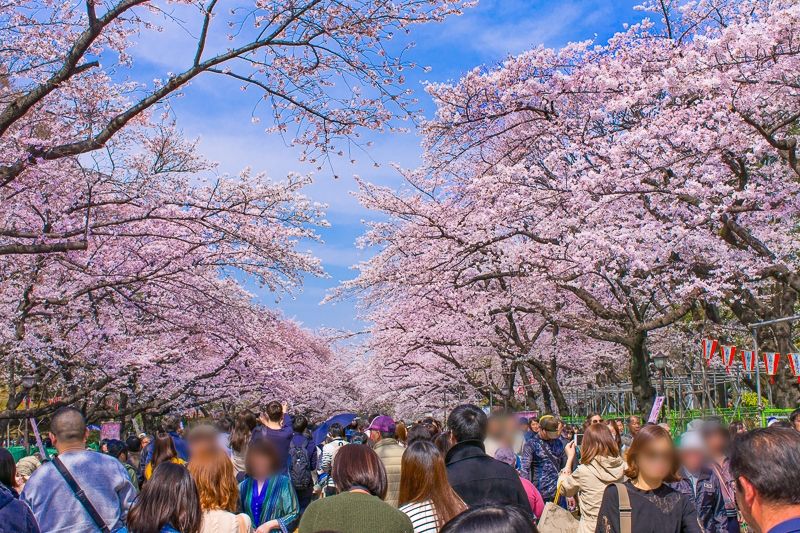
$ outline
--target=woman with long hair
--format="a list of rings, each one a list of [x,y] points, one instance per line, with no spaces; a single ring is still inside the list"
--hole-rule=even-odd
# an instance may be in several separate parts
[[[251,529],[252,523],[248,514],[237,514],[240,505],[239,500],[239,492],[232,463],[226,453],[220,449],[208,449],[191,458],[188,468],[197,486],[202,512],[202,520],[200,533],[248,533]]]
[[[598,515],[596,532],[601,533],[620,533],[620,503],[619,490],[624,490],[628,497],[631,509],[631,530],[637,532],[660,533],[698,533],[702,532],[693,502],[666,483],[678,480],[679,458],[670,434],[662,427],[655,425],[646,425],[637,432],[627,453],[627,467],[623,473],[630,480],[620,484],[612,483],[606,487]]]
[[[150,461],[145,467],[144,476],[146,480],[150,479],[155,468],[162,463],[172,463],[181,465],[185,465],[185,461],[179,458],[172,437],[167,433],[158,433],[154,441],[153,452]]]
[[[520,510],[512,506],[482,506],[472,508],[462,513],[446,524],[440,533],[537,533],[537,528]]]
[[[172,463],[161,463],[154,471],[150,480],[146,483],[129,512],[127,518],[127,528],[130,533],[199,533],[202,513],[197,487],[186,467]]]
[[[606,423],[617,445],[618,450],[620,455],[622,454],[622,435],[618,427],[618,426],[614,420],[610,419]]]
[[[414,533],[429,533],[436,532],[451,519],[466,509],[466,505],[448,483],[444,457],[436,446],[429,441],[419,440],[409,444],[402,457],[399,496],[399,509],[409,517],[414,528]]]
[[[24,483],[20,475],[18,475],[13,455],[6,448],[0,448],[0,483],[13,494],[15,498],[19,498],[19,494],[23,487]]]
[[[558,481],[565,496],[571,497],[577,494],[580,502],[581,514],[578,533],[591,533],[595,531],[598,512],[607,484],[621,482],[623,478],[624,464],[620,456],[619,445],[613,435],[609,425],[601,424],[587,424],[580,449],[581,455],[580,464],[573,473],[573,466],[576,456],[576,445],[574,441],[569,443],[565,449],[567,457],[566,467],[561,471]]]
[[[281,474],[277,450],[272,442],[265,438],[256,438],[248,446],[245,460],[247,477],[239,484],[240,502],[240,512],[246,513],[250,518],[257,533],[267,533],[272,530],[293,531],[299,512],[298,498],[289,477]]]
[[[252,433],[258,423],[258,419],[252,411],[246,410],[238,413],[235,421],[233,430],[230,437],[231,459],[235,469],[236,475],[245,471],[245,458],[247,446],[250,441]]]
[[[379,457],[369,446],[349,444],[339,448],[333,462],[332,475],[338,494],[314,501],[306,510],[301,519],[299,527],[299,533],[318,533],[324,531],[334,531],[341,533],[379,532],[384,533],[409,533],[413,530],[411,522],[405,514],[384,501],[388,487],[386,471]]]

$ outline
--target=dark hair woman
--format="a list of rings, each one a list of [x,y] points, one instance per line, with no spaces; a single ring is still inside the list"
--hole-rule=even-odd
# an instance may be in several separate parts
[[[337,452],[333,464],[332,477],[339,494],[317,500],[310,505],[302,516],[299,527],[300,533],[317,533],[323,531],[336,531],[340,533],[360,533],[366,531],[380,531],[384,533],[408,533],[413,531],[411,522],[405,514],[383,501],[387,491],[387,477],[383,464],[377,454],[369,446],[349,444],[341,447]]]
[[[187,469],[183,466],[167,462],[156,467],[150,479],[145,485],[128,513],[127,528],[130,533],[199,533],[202,515],[197,487]]]
[[[155,468],[162,463],[173,463],[181,465],[185,465],[185,461],[179,458],[172,438],[169,433],[158,433],[155,438],[152,456],[150,462],[145,466],[144,476],[146,480],[150,479]]]
[[[466,506],[449,484],[443,455],[433,443],[423,440],[416,440],[408,446],[402,457],[399,496],[399,509],[411,519],[415,533],[434,533],[452,518],[465,510]]]
[[[293,531],[299,514],[299,506],[296,493],[288,476],[279,474],[281,470],[277,451],[271,441],[265,438],[256,438],[248,445],[245,461],[247,477],[239,484],[240,512],[245,513],[250,517],[254,528],[269,531],[277,530],[286,531]]]
[[[596,528],[598,513],[607,484],[621,482],[625,465],[620,456],[618,445],[610,427],[603,423],[586,425],[581,448],[581,463],[574,472],[572,467],[576,456],[576,445],[574,441],[566,445],[567,464],[561,472],[558,482],[564,495],[570,497],[577,494],[581,505],[581,516],[577,533],[593,533]]]
[[[537,533],[537,528],[520,510],[512,506],[485,506],[471,508],[457,516],[449,522],[441,529],[441,533]]]
[[[685,496],[665,483],[677,480],[680,465],[677,452],[669,432],[657,425],[646,425],[637,432],[627,453],[627,467],[624,473],[630,480],[622,484],[609,484],[605,490],[598,515],[597,530],[607,532],[620,532],[620,518],[618,486],[624,488],[630,500],[632,531],[649,531],[655,533],[700,533],[701,531],[694,504]]]
[[[618,452],[621,456],[622,450],[622,434],[619,429],[617,424],[614,420],[610,419],[605,422],[613,436],[616,443],[618,450]]]
[[[19,492],[22,479],[17,476],[16,467],[13,456],[8,450],[0,447],[0,531],[10,531],[22,533],[41,533],[37,522],[29,506],[19,499]]]
[[[17,476],[16,466],[13,455],[6,448],[0,448],[0,483],[13,494],[15,498],[19,498],[19,492],[21,489],[21,485],[22,479]]]
[[[233,430],[230,437],[231,458],[237,475],[245,471],[245,458],[247,446],[251,438],[253,430],[258,425],[258,419],[252,411],[246,410],[239,413],[236,417]]]
[[[437,434],[433,441],[436,446],[445,457],[448,452],[453,445],[451,437],[451,433],[449,430]]]

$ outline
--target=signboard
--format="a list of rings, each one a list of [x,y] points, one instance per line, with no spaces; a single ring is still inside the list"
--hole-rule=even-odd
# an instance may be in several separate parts
[[[655,400],[648,418],[648,423],[657,423],[659,417],[660,411],[663,405],[665,398],[664,396],[656,396]]]
[[[526,418],[530,420],[532,418],[538,418],[539,416],[539,412],[537,411],[519,411],[514,413],[514,417],[515,415],[518,419],[521,418]]]
[[[101,440],[105,439],[109,439],[120,440],[121,428],[121,423],[116,421],[109,421],[101,423],[100,436]]]

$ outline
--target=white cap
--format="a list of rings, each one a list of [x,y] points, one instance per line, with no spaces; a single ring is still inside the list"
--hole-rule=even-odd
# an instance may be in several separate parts
[[[705,443],[699,431],[688,431],[682,434],[679,446],[679,449],[683,451],[705,451]]]

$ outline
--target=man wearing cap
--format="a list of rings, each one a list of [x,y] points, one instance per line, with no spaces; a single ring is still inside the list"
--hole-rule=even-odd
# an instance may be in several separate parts
[[[398,507],[398,502],[401,472],[401,462],[404,449],[398,442],[395,437],[396,424],[392,417],[386,415],[382,415],[374,418],[367,430],[373,443],[373,448],[383,463],[387,476],[388,488],[385,501],[394,507]]]
[[[521,472],[522,477],[531,481],[541,494],[545,501],[552,501],[555,496],[559,474],[566,464],[565,441],[560,435],[560,427],[559,420],[550,414],[539,418],[539,432],[526,442],[523,450]]]
[[[681,480],[669,484],[683,494],[694,503],[700,524],[705,533],[728,533],[728,523],[724,500],[718,479],[711,470],[703,436],[699,430],[690,430],[682,434],[679,449],[679,453],[682,466],[680,470]]]

